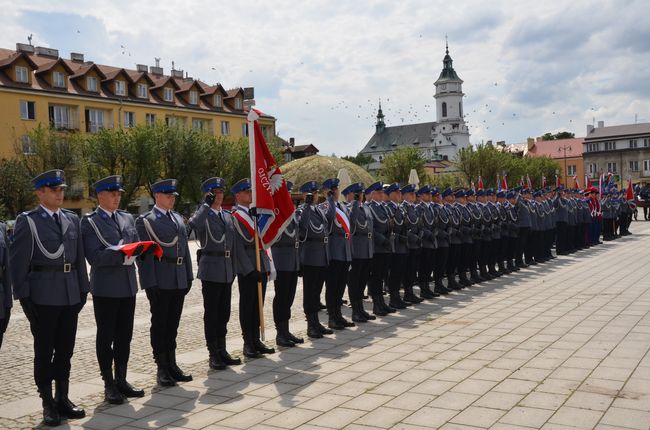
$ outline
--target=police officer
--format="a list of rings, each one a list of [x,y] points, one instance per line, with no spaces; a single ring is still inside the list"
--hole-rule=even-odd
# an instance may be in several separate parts
[[[340,192],[338,178],[329,178],[322,183],[322,193],[327,196],[327,200],[323,203],[319,207],[327,219],[329,236],[328,241],[329,264],[326,276],[326,304],[328,312],[328,328],[339,330],[356,325],[342,316],[341,307],[352,256],[349,213],[346,205],[342,205],[339,201]]]
[[[385,302],[383,295],[383,284],[388,275],[389,268],[392,255],[393,240],[392,223],[389,211],[383,202],[385,194],[383,190],[383,184],[380,182],[376,182],[367,187],[364,193],[367,201],[365,205],[369,213],[372,220],[372,225],[373,251],[370,272],[370,277],[368,285],[369,293],[373,302],[373,314],[377,316],[383,316],[395,312],[395,308],[388,306]]]
[[[520,270],[516,263],[516,255],[518,247],[518,234],[519,230],[518,223],[516,201],[517,193],[513,190],[509,190],[506,194],[507,201],[504,205],[507,211],[506,232],[507,242],[506,261],[506,267],[509,272],[518,271]]]
[[[234,226],[236,232],[235,239],[235,247],[236,265],[240,297],[239,306],[239,317],[244,343],[243,354],[249,358],[258,358],[265,354],[271,354],[276,351],[272,348],[267,346],[260,339],[260,325],[258,283],[262,284],[262,306],[264,299],[270,266],[269,258],[260,243],[258,247],[260,263],[260,271],[257,270],[257,262],[255,238],[255,226],[256,208],[249,208],[252,201],[251,183],[247,177],[232,185],[231,191],[234,195],[236,204],[233,208]]]
[[[136,228],[140,240],[153,240],[163,248],[163,255],[159,260],[149,253],[144,259],[137,260],[140,286],[145,290],[150,303],[151,317],[150,337],[153,353],[157,366],[157,383],[162,386],[174,386],[178,382],[192,381],[192,376],[183,372],[177,365],[175,353],[177,345],[176,338],[185,298],[191,287],[193,276],[186,229],[181,215],[173,211],[177,193],[177,179],[166,179],[154,183],[151,187],[155,202],[154,208],[139,216],[136,221]]]
[[[456,273],[459,272],[462,243],[462,239],[460,227],[460,215],[454,205],[455,201],[455,194],[451,188],[447,188],[442,194],[444,201],[443,207],[449,220],[450,241],[449,254],[446,270],[447,280],[447,289],[454,290],[459,290],[464,287],[456,281]]]
[[[300,267],[299,239],[298,234],[297,214],[295,212],[292,218],[279,238],[271,248],[273,260],[276,271],[276,278],[274,282],[275,295],[273,301],[273,315],[276,328],[276,343],[283,347],[290,347],[304,343],[304,339],[294,336],[289,330],[289,322],[291,315],[291,307],[294,301]],[[288,191],[291,192],[293,185],[292,181],[286,181]]]
[[[449,294],[451,290],[444,286],[443,281],[446,271],[449,253],[451,228],[451,220],[449,214],[443,204],[442,195],[437,187],[433,187],[431,192],[433,204],[432,204],[435,220],[436,241],[437,247],[434,256],[434,292],[443,295]]]
[[[422,234],[420,223],[419,215],[415,205],[416,199],[416,186],[412,184],[408,184],[400,190],[402,198],[401,208],[404,215],[404,224],[406,228],[408,255],[403,278],[404,300],[411,303],[420,303],[424,300],[413,292],[413,286],[417,278],[417,271],[419,267],[421,255],[421,250]]]
[[[122,404],[125,397],[144,397],[144,391],[131,386],[126,379],[133,329],[136,300],[137,284],[134,259],[142,253],[144,247],[139,244],[129,257],[115,247],[139,241],[132,215],[125,211],[119,209],[122,191],[122,176],[115,175],[104,178],[93,184],[99,206],[81,219],[81,227],[85,256],[91,266],[90,283],[97,331],[96,342],[96,353],[101,375],[105,386],[105,400],[112,404]],[[115,367],[115,377],[113,373],[113,363]]]
[[[9,242],[6,230],[6,224],[1,222],[0,223],[0,349],[2,345],[3,336],[7,328],[10,319],[12,306],[11,287],[11,280],[9,264],[9,252],[8,248]]]
[[[556,253],[559,255],[568,255],[568,249],[567,239],[568,233],[568,203],[565,197],[564,190],[561,186],[556,189],[557,194],[554,200],[554,205],[557,217],[556,220],[556,229],[557,233],[556,240]]]
[[[436,235],[435,216],[434,210],[431,204],[431,186],[425,185],[419,188],[416,194],[420,200],[416,207],[418,214],[422,235],[422,245],[418,270],[418,282],[420,290],[420,297],[426,299],[432,299],[441,295],[432,291],[429,285],[432,280],[432,276],[434,265],[435,251],[437,247]]]
[[[390,216],[392,228],[393,240],[393,252],[390,258],[389,264],[390,270],[388,283],[390,296],[389,304],[392,308],[399,309],[404,309],[413,303],[402,299],[399,291],[405,279],[405,269],[408,258],[408,231],[405,222],[403,209],[400,204],[401,202],[401,191],[398,183],[393,183],[387,187],[384,191],[390,199],[386,206]]]
[[[460,253],[458,269],[459,279],[459,283],[463,286],[469,286],[473,284],[467,277],[467,272],[471,270],[472,260],[473,238],[472,217],[469,209],[467,205],[466,194],[462,188],[454,192],[455,200],[454,207],[459,215],[460,224],[459,228],[461,237]]]
[[[348,282],[348,295],[352,309],[352,321],[357,322],[366,322],[377,318],[366,312],[363,306],[363,293],[369,279],[374,248],[373,237],[373,221],[369,208],[360,202],[363,189],[363,183],[353,183],[341,192],[347,197],[352,196],[352,200],[349,204],[350,220],[350,232],[352,236],[352,259]]]
[[[478,271],[479,267],[479,260],[481,257],[482,235],[482,214],[481,209],[476,199],[476,195],[477,191],[471,189],[466,191],[467,207],[471,217],[471,226],[472,242],[470,268],[470,280],[474,285],[486,280],[487,279],[481,277]]]
[[[204,331],[206,343],[209,354],[209,368],[217,370],[224,370],[227,366],[241,364],[241,359],[231,357],[226,348],[227,325],[231,314],[232,283],[236,274],[234,249],[235,233],[232,216],[229,212],[222,208],[225,184],[224,179],[217,177],[213,177],[204,181],[201,186],[201,190],[204,195],[204,200],[189,221],[189,225],[201,243],[197,252],[198,273],[197,278],[201,280],[204,309]]]
[[[308,327],[307,335],[311,338],[321,338],[326,334],[333,334],[332,330],[320,324],[318,314],[320,307],[320,297],[327,273],[327,269],[329,262],[329,252],[328,243],[329,235],[327,219],[317,204],[319,187],[316,181],[308,181],[299,188],[303,196],[304,203],[298,208],[300,248],[300,260],[303,276],[303,309],[307,319]]]
[[[516,264],[518,268],[524,268],[528,266],[527,261],[529,258],[528,254],[524,256],[528,246],[528,242],[532,224],[528,200],[530,196],[530,190],[527,188],[523,188],[517,197],[516,202],[518,226],[518,247],[516,253]]]
[[[89,287],[79,218],[74,212],[62,209],[66,184],[63,170],[50,170],[39,175],[32,180],[39,204],[37,208],[19,215],[17,219],[10,251],[11,271],[15,298],[19,300],[29,322],[34,339],[34,378],[42,400],[44,423],[53,426],[60,424],[61,417],[80,418],[85,417],[85,411],[72,403],[68,397],[70,369],[70,360],[73,354],[79,312],[86,302]],[[53,398],[51,382],[54,378],[56,392]]]

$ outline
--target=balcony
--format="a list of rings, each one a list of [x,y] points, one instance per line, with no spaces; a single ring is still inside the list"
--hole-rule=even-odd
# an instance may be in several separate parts
[[[48,108],[48,114],[50,127],[59,131],[78,131],[79,129],[78,109],[74,107],[62,105],[50,105]]]

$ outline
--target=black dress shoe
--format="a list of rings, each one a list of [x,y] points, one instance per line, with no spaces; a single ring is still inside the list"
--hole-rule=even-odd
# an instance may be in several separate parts
[[[257,349],[254,344],[250,343],[245,343],[243,349],[243,353],[245,357],[250,358],[260,358],[264,356],[257,350]]]
[[[330,335],[334,333],[333,330],[330,329],[325,327],[321,324],[319,322],[318,327],[318,328],[321,333],[322,334],[326,335]]]
[[[291,341],[295,344],[303,344],[305,339],[297,337],[290,332],[288,332],[288,336]]]
[[[45,425],[53,427],[60,425],[61,419],[56,403],[52,395],[52,389],[51,384],[39,387],[39,394],[42,399],[43,417],[43,421]]]
[[[318,339],[323,338],[323,335],[319,328],[317,327],[312,326],[308,326],[307,335],[309,338]]]
[[[85,418],[85,410],[77,406],[68,398],[69,385],[69,381],[65,380],[63,381],[55,381],[56,394],[55,395],[55,400],[58,410],[60,416],[72,419],[76,419]]]
[[[183,370],[178,366],[176,362],[175,351],[170,351],[169,356],[169,373],[173,379],[179,382],[188,382],[193,380],[192,374],[185,374]]]
[[[285,347],[295,347],[295,343],[289,339],[289,338],[284,335],[279,335],[279,333],[277,337],[276,335],[276,343],[278,346]]]
[[[128,398],[136,398],[143,397],[145,393],[143,389],[136,388],[131,385],[126,379],[127,373],[127,364],[121,365],[115,364],[115,380],[117,388],[121,394]]]
[[[215,352],[214,354],[210,354],[209,359],[209,365],[210,369],[217,370],[223,370],[227,368],[226,364],[222,361],[221,355]]]
[[[114,404],[116,405],[123,404],[125,398],[120,392],[114,382],[105,382],[105,387],[104,391],[105,395],[105,401],[110,404]]]
[[[275,349],[270,347],[269,347],[262,342],[258,339],[254,339],[254,345],[257,351],[263,354],[271,354],[275,353]]]
[[[378,298],[373,298],[373,313],[377,316],[386,316],[388,313],[384,307],[382,305]]]

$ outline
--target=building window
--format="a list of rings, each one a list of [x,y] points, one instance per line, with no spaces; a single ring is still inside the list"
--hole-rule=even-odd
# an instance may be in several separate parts
[[[243,137],[247,137],[249,136],[249,132],[248,123],[243,123],[242,126],[242,135]]]
[[[165,120],[167,125],[171,127],[181,127],[185,126],[185,117],[167,116],[166,116]]]
[[[637,172],[639,169],[639,165],[638,161],[629,161],[629,171],[633,172]]]
[[[70,120],[71,118],[70,109],[65,106],[59,106],[55,105],[49,107],[49,116],[50,124],[53,128],[58,129],[72,129]]]
[[[462,104],[462,102],[459,102],[459,117],[463,117]]]
[[[447,106],[446,102],[443,102],[442,105],[442,118],[447,117]]]
[[[156,115],[152,113],[146,113],[145,117],[146,121],[146,125],[151,126],[155,125],[156,121]]]
[[[214,95],[213,102],[214,106],[217,107],[222,107],[222,96],[217,94],[218,95]]]
[[[617,163],[615,162],[608,162],[607,165],[607,171],[610,173],[616,173],[617,171]]]
[[[588,170],[591,177],[595,177],[597,173],[597,165],[596,163],[592,163],[588,165]]]
[[[125,81],[120,80],[116,80],[115,83],[115,94],[121,96],[126,96],[126,85]]]
[[[148,88],[146,84],[138,84],[137,86],[138,96],[139,98],[143,98],[144,99],[148,98]]]
[[[97,92],[97,78],[95,77],[87,77],[86,80],[86,87],[87,91],[92,92]]]
[[[650,147],[650,139],[644,139],[644,147]]]
[[[164,90],[164,100],[168,102],[172,102],[173,100],[173,92],[172,88],[165,87]]]
[[[197,105],[198,103],[198,92],[194,90],[193,90],[189,92],[189,98],[190,104]]]
[[[643,166],[644,174],[648,174],[646,173],[650,172],[650,160],[643,160]]]
[[[32,155],[36,153],[36,150],[35,145],[30,135],[23,135],[21,138],[22,148],[23,154],[28,155]]]
[[[221,134],[224,135],[229,135],[230,133],[230,123],[227,121],[221,121]]]
[[[587,146],[587,152],[595,152],[599,150],[599,144],[597,143],[588,143]]]
[[[567,168],[567,176],[572,176],[576,175],[576,171],[577,171],[576,167],[578,166],[574,165],[568,165]]]
[[[637,140],[635,139],[633,139],[629,141],[629,148],[637,148],[638,146]]]
[[[15,80],[16,82],[25,83],[29,83],[28,70],[26,67],[20,66],[16,66],[15,71]]]
[[[129,112],[125,111],[124,114],[124,123],[123,123],[125,128],[131,128],[135,126],[135,112]]]
[[[66,87],[65,76],[63,73],[54,71],[52,76],[53,86],[56,87],[60,88],[64,88]]]
[[[88,109],[85,111],[86,121],[86,131],[88,132],[95,133],[104,128],[104,112],[100,110],[94,109]]]
[[[614,141],[607,141],[609,142],[605,142],[605,150],[616,150],[616,142]]]
[[[235,109],[240,110],[242,109],[242,102],[241,98],[235,98]]]
[[[21,119],[26,120],[35,120],[35,102],[31,101],[27,101],[21,100],[20,103],[20,111]]]
[[[192,119],[192,127],[193,129],[198,131],[209,132],[211,133],[210,126],[210,122],[206,120],[193,118],[195,119]]]

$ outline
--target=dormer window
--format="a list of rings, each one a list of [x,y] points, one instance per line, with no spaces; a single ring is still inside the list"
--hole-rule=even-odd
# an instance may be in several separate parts
[[[115,83],[115,94],[121,96],[126,96],[126,85],[125,81],[120,80],[116,80]]]
[[[138,84],[137,87],[137,93],[139,98],[143,98],[144,99],[148,98],[148,88],[146,84]]]
[[[193,90],[189,92],[189,100],[190,104],[194,104],[194,105],[198,104],[198,91],[194,90]]]
[[[215,107],[222,107],[222,96],[218,94],[215,94],[213,99],[213,103]]]
[[[92,92],[97,92],[97,78],[95,77],[87,77],[86,80],[86,87],[87,91]]]
[[[164,100],[168,102],[172,102],[173,100],[173,92],[172,88],[166,87],[165,87],[163,91],[163,96]]]
[[[52,83],[53,87],[61,88],[65,88],[66,86],[66,79],[65,74],[55,71],[52,75]]]
[[[29,81],[28,72],[28,68],[21,66],[16,66],[15,71],[15,81],[17,82],[24,83],[28,83]]]
[[[235,98],[235,109],[240,110],[242,109],[242,102],[241,98]]]

